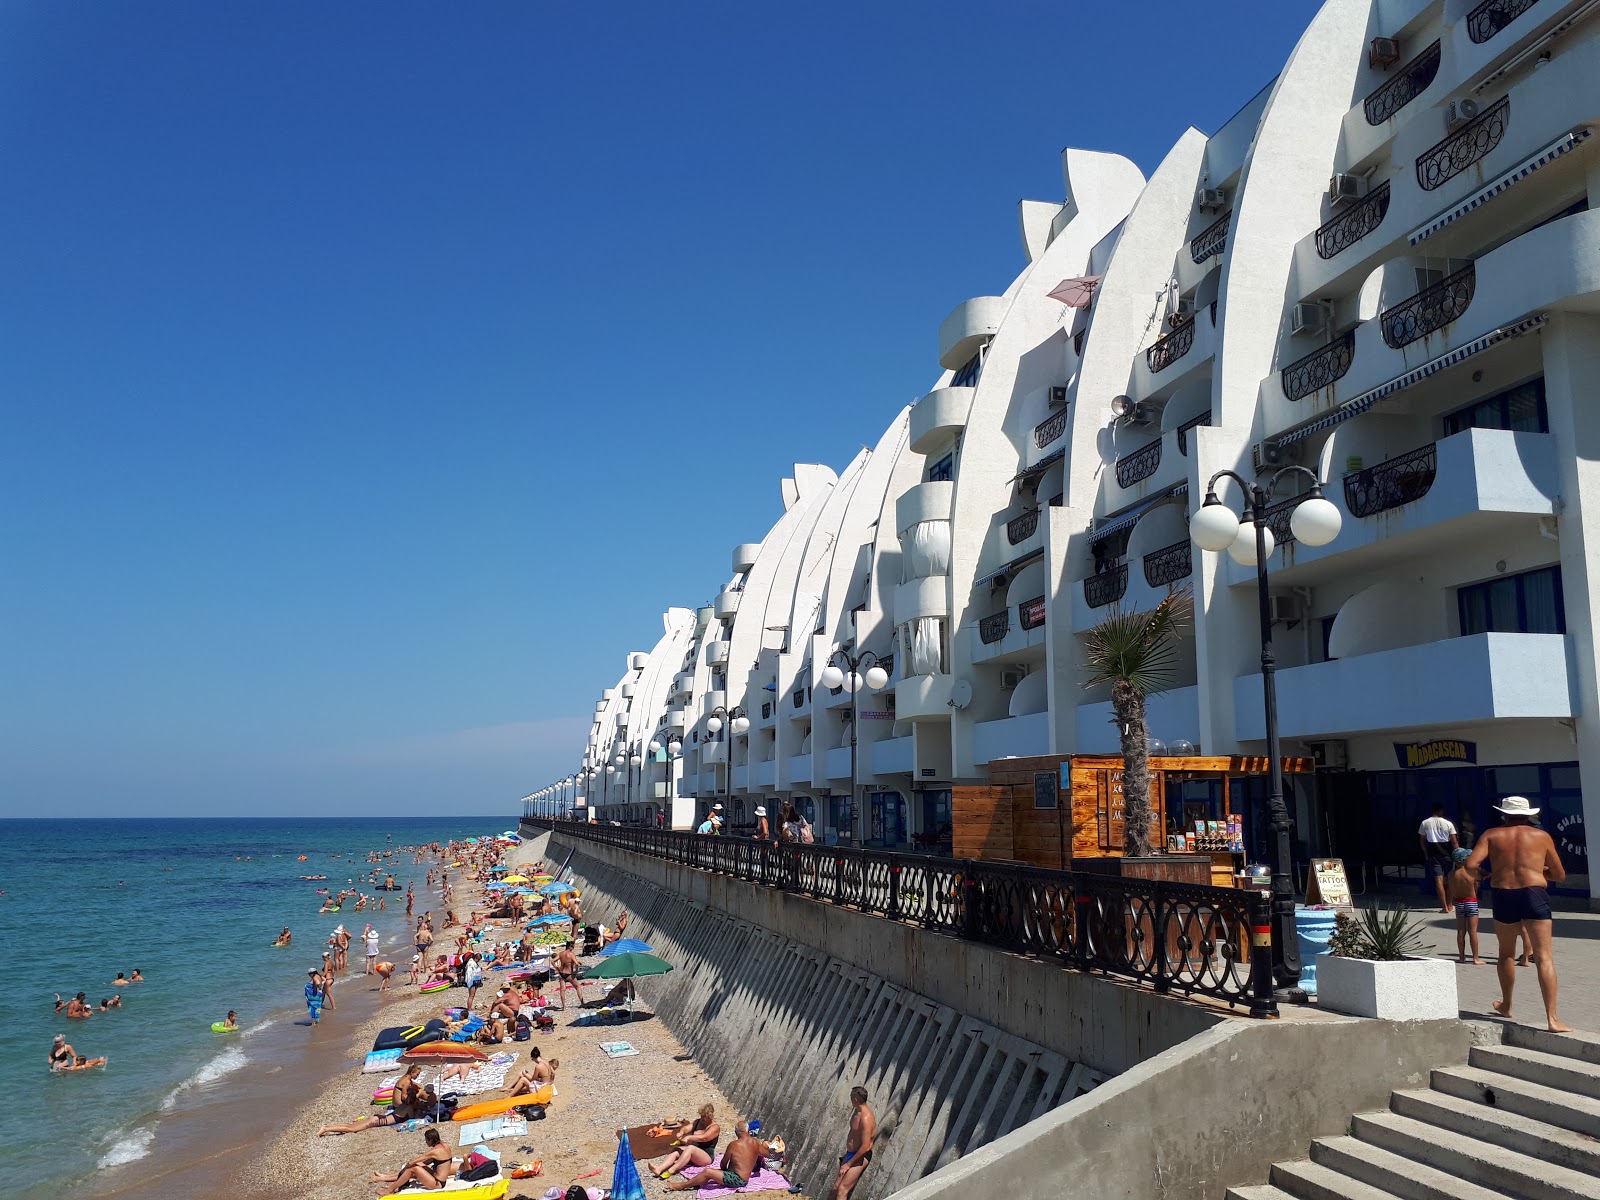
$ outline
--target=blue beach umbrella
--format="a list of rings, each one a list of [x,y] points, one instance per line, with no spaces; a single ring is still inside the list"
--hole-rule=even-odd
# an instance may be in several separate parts
[[[528,927],[561,924],[569,922],[570,918],[563,915],[547,914],[535,918],[528,922]]]
[[[571,892],[579,890],[569,884],[563,883],[548,883],[538,890],[542,893],[548,895],[557,895]]]
[[[646,1200],[646,1193],[633,1156],[628,1135],[624,1129],[620,1137],[615,1163],[611,1193],[612,1200]]]
[[[615,941],[599,952],[599,957],[609,957],[617,954],[633,952],[646,953],[653,951],[653,946],[639,939],[626,938]]]

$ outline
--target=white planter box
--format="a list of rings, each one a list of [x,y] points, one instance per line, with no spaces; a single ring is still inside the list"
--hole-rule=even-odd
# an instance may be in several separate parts
[[[1459,1016],[1456,963],[1444,959],[1422,958],[1380,962],[1324,954],[1317,956],[1318,1006],[1358,1016],[1395,1020],[1453,1019]]]

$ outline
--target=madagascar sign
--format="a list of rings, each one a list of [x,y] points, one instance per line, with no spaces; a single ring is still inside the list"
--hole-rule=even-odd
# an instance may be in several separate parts
[[[1419,768],[1443,762],[1476,763],[1476,742],[1450,739],[1442,739],[1425,742],[1411,743],[1393,743],[1400,768]]]

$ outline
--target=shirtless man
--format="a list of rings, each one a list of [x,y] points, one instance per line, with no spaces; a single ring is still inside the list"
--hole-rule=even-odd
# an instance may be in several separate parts
[[[1500,1016],[1511,1019],[1518,936],[1525,935],[1535,962],[1549,1030],[1557,1032],[1570,1031],[1557,1017],[1558,981],[1553,961],[1552,918],[1546,884],[1562,882],[1567,875],[1549,833],[1530,825],[1530,818],[1540,812],[1523,796],[1509,796],[1494,807],[1505,817],[1502,826],[1484,832],[1473,849],[1465,868],[1480,879],[1485,860],[1489,860],[1496,936],[1498,941],[1497,971],[1503,998],[1492,1006]]]
[[[80,992],[67,1003],[65,1010],[65,1016],[71,1018],[87,1018],[93,1016],[93,1008],[86,1003],[86,993]]]
[[[848,1132],[846,1152],[841,1158],[833,1193],[833,1200],[847,1200],[872,1158],[876,1131],[876,1117],[867,1103],[868,1094],[864,1087],[857,1086],[851,1089],[850,1098],[853,1109]]]
[[[692,1176],[686,1175],[667,1184],[669,1190],[683,1191],[711,1186],[739,1189],[745,1187],[770,1149],[768,1144],[751,1136],[746,1121],[739,1121],[735,1127],[735,1139],[729,1143],[723,1153],[720,1168],[707,1168]]]
[[[562,1011],[565,1011],[565,989],[570,984],[575,992],[579,1006],[582,1007],[582,995],[577,974],[580,966],[574,953],[575,942],[569,939],[553,958],[552,965],[558,980],[558,997]]]

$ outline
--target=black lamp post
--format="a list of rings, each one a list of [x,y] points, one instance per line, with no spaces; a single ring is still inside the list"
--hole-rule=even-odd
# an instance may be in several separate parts
[[[732,740],[734,736],[746,732],[750,723],[742,708],[737,706],[731,711],[719,704],[709,711],[705,723],[706,732],[714,737],[723,729],[725,721],[728,727],[728,736],[723,739],[724,749],[724,788],[731,802],[732,779],[731,775],[732,759]]]
[[[1291,514],[1291,527],[1296,540],[1310,546],[1327,545],[1337,537],[1343,520],[1337,508],[1322,496],[1320,481],[1307,467],[1287,466],[1274,473],[1264,487],[1226,469],[1211,476],[1201,508],[1191,519],[1191,537],[1203,550],[1227,551],[1238,564],[1256,566],[1266,738],[1270,775],[1268,813],[1271,836],[1272,954],[1274,980],[1279,988],[1295,988],[1301,971],[1296,925],[1291,842],[1292,823],[1285,800],[1279,735],[1267,563],[1275,545],[1265,515],[1270,500],[1285,476],[1303,474],[1311,479],[1311,489]],[[1237,516],[1218,499],[1215,486],[1223,478],[1233,479],[1244,493],[1248,503],[1243,518]]]
[[[857,654],[840,649],[832,653],[819,681],[827,688],[843,687],[850,693],[850,756],[852,839],[856,840],[856,827],[861,825],[857,760],[858,728],[857,695],[864,687],[877,692],[888,683],[888,673],[879,663],[879,656],[870,650]],[[852,630],[855,630],[855,612],[852,612]],[[858,841],[866,841],[863,835]]]

